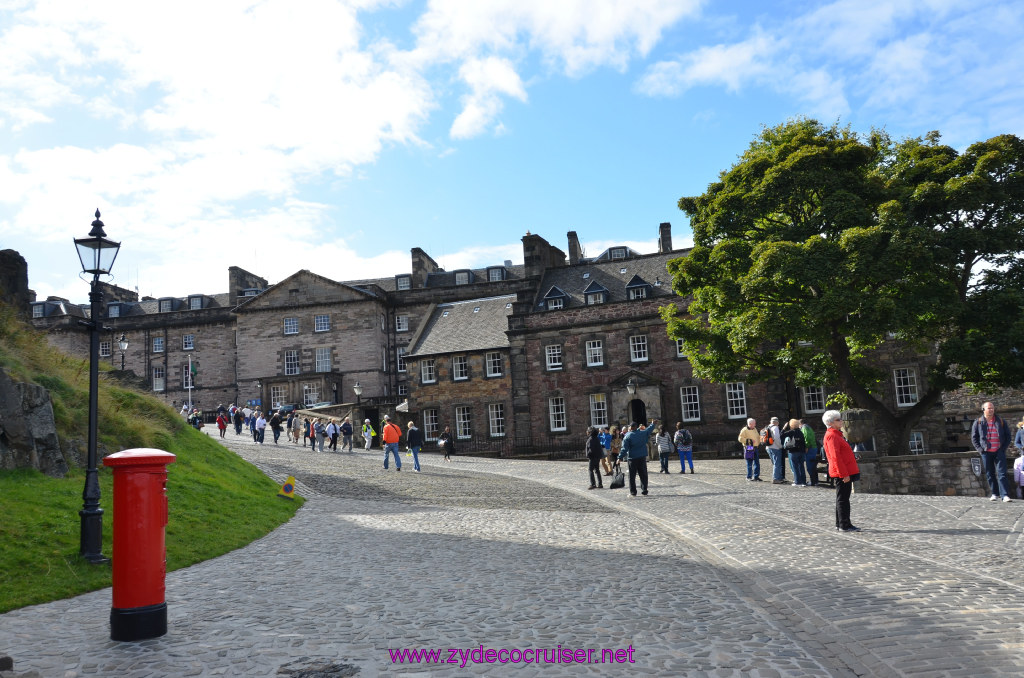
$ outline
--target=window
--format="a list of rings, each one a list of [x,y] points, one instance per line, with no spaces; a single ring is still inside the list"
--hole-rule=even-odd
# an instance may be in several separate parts
[[[324,332],[330,330],[330,320],[329,315],[325,314],[315,315],[314,320],[314,332]]]
[[[159,301],[159,312],[163,313],[172,311],[172,299],[164,299]]]
[[[455,285],[464,285],[469,283],[469,272],[465,271],[455,272]]]
[[[607,408],[607,400],[605,394],[590,394],[590,413],[591,425],[595,427],[602,427],[608,425]]]
[[[603,345],[601,340],[588,340],[585,345],[586,353],[586,362],[587,366],[600,366],[604,364],[603,357]]]
[[[726,383],[727,410],[729,419],[743,418],[747,418],[747,412],[745,394],[745,384],[741,382]]]
[[[153,353],[161,353],[165,351],[165,341],[164,337],[153,337]]]
[[[164,366],[155,366],[153,369],[153,390],[160,392],[164,391],[166,387],[166,375]]]
[[[605,303],[605,292],[594,292],[586,294],[586,305],[597,305]]]
[[[498,352],[490,352],[485,354],[486,370],[487,377],[500,377],[503,373],[503,362],[501,354]]]
[[[684,386],[680,388],[681,414],[682,421],[699,421],[701,417],[699,395],[697,386]]]
[[[203,308],[203,298],[199,296],[189,297],[189,306],[190,310],[198,310]]]
[[[318,347],[315,351],[315,372],[331,372],[331,347]]]
[[[299,365],[299,354],[298,350],[285,350],[285,361],[284,361],[285,375],[298,375],[300,370]]]
[[[912,431],[910,435],[909,444],[909,449],[912,454],[922,454],[926,453],[925,441],[924,440],[924,435],[922,431]]]
[[[182,365],[182,389],[189,389],[194,388],[194,380],[188,364],[187,363]]]
[[[36,304],[32,306],[32,318],[39,318],[44,317],[44,304]]]
[[[399,384],[397,387],[397,396],[408,396],[408,386],[405,384]]]
[[[635,287],[629,289],[629,300],[639,300],[647,298],[647,287]]]
[[[467,439],[472,437],[472,408],[468,406],[456,406],[456,437],[460,439]]]
[[[320,386],[316,383],[306,383],[302,385],[303,393],[303,404],[308,407],[318,402],[321,402],[320,391]]]
[[[120,317],[120,304],[115,303],[108,305],[108,318],[116,318]]]
[[[610,251],[610,258],[614,260],[615,259],[624,259],[626,256],[626,248],[612,248]]]
[[[816,413],[825,411],[825,396],[823,387],[813,386],[803,387],[804,397],[804,413]]]
[[[550,432],[566,431],[566,416],[565,401],[563,397],[548,397],[549,413],[549,420]]]
[[[408,347],[396,347],[396,363],[398,373],[403,373],[407,372],[407,369],[405,359],[405,355]]]
[[[281,407],[287,396],[287,387],[283,385],[272,385],[270,390],[271,396],[271,407],[276,408]]]
[[[564,306],[564,302],[563,298],[555,298],[547,300],[547,310],[561,310]]]
[[[283,318],[283,330],[285,335],[293,335],[299,333],[299,329],[298,318],[292,317],[292,318]]]
[[[99,357],[111,357],[111,350],[112,344],[109,340],[107,341],[99,341]]]
[[[505,437],[504,405],[500,403],[495,404],[489,404],[488,407],[489,432],[492,437]]]
[[[422,383],[436,383],[436,378],[435,363],[434,359],[424,359],[421,363],[421,379]]]
[[[194,350],[194,334],[187,334],[182,336],[182,350]]]
[[[396,287],[398,291],[403,291],[411,289],[411,277],[407,275],[396,276]]]
[[[545,347],[546,361],[547,370],[558,370],[562,369],[562,349],[561,345],[549,345]]]
[[[487,272],[488,277],[488,281],[494,282],[495,281],[501,281],[505,279],[505,269],[500,267],[496,267],[494,268],[489,268]]]
[[[409,317],[406,315],[400,315],[396,317],[396,332],[404,332],[408,331],[409,327]]]
[[[439,435],[438,412],[436,409],[426,409],[422,411],[422,416],[424,431],[424,439],[428,441],[436,441]]]
[[[452,372],[454,380],[465,380],[469,378],[468,360],[466,356],[454,356],[452,363]]]
[[[685,358],[686,356],[684,352],[683,340],[677,339],[675,340],[676,356],[678,358]]]
[[[630,336],[630,348],[631,362],[643,362],[649,359],[647,340],[646,335]]]
[[[910,407],[918,402],[918,398],[916,378],[916,372],[910,368],[898,368],[893,371],[896,391],[896,399],[898,407]]]

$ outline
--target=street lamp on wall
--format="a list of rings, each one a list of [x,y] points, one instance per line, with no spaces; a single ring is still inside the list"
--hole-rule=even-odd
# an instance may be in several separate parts
[[[332,383],[333,403],[336,404],[338,403],[338,386],[337,382]]]
[[[97,463],[98,378],[100,317],[103,295],[99,287],[99,276],[109,274],[120,248],[120,243],[107,239],[100,216],[98,208],[88,238],[73,239],[84,274],[92,274],[93,278],[90,284],[90,319],[82,322],[90,328],[90,338],[89,411],[87,449],[87,466],[83,499],[83,507],[80,512],[80,554],[88,561],[95,564],[109,562],[102,554],[102,510],[99,505],[101,494],[98,480]]]
[[[359,404],[361,399],[361,395],[363,391],[363,389],[358,381],[353,385],[353,391],[357,397],[357,405]]]
[[[128,347],[129,343],[126,338],[126,334],[123,332],[118,342],[121,354],[121,371],[124,371],[125,367],[125,353]]]
[[[637,385],[633,377],[630,377],[629,381],[626,384],[626,389],[630,396],[635,396],[637,389]]]

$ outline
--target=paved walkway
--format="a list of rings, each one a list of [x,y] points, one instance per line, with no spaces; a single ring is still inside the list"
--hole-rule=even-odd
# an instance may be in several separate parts
[[[109,641],[109,589],[0,615],[0,650],[14,657],[16,671],[63,678],[82,676],[551,676],[574,675],[741,676],[1019,676],[1024,658],[1023,502],[993,503],[977,498],[853,495],[853,521],[865,529],[859,535],[835,532],[832,490],[745,482],[741,460],[698,463],[697,475],[660,475],[652,463],[651,496],[631,499],[625,490],[588,490],[583,464],[442,457],[425,453],[419,475],[405,456],[401,473],[381,469],[381,452],[321,453],[290,444],[256,446],[229,433],[228,446],[279,480],[293,474],[308,502],[291,522],[242,550],[168,575],[169,634],[136,644]],[[525,658],[554,658],[559,647],[565,650],[629,650],[624,665],[564,663],[525,663]],[[443,663],[393,663],[388,650],[435,650]],[[472,663],[469,649],[513,650],[509,663]]]

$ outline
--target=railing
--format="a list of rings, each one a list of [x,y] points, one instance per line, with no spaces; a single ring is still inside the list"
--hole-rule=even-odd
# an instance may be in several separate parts
[[[456,454],[501,457],[518,457],[541,458],[554,460],[585,459],[584,440],[562,436],[548,436],[540,439],[529,437],[501,437],[477,436],[472,438],[459,438],[455,440]],[[427,441],[427,449],[436,448],[437,441]]]

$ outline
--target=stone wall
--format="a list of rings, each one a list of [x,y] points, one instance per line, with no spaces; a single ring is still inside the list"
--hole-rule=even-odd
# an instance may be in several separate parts
[[[861,470],[861,480],[855,489],[863,492],[886,494],[908,494],[932,496],[962,496],[985,497],[991,493],[986,482],[983,466],[979,477],[972,468],[972,460],[980,461],[979,454],[971,452],[961,452],[882,457],[866,456],[858,463]],[[1008,459],[1007,468],[1011,486],[1013,480],[1012,467],[1015,454]]]
[[[51,476],[62,477],[67,473],[69,466],[62,453],[56,429],[51,401],[47,389],[37,384],[14,382],[5,370],[0,369],[0,469],[32,468]]]

